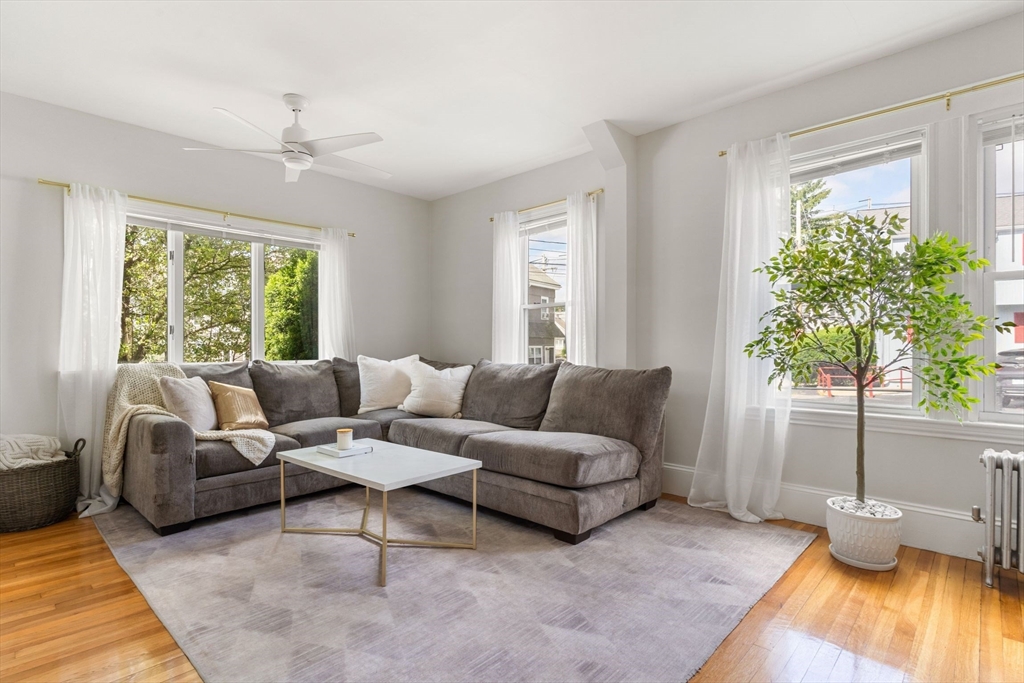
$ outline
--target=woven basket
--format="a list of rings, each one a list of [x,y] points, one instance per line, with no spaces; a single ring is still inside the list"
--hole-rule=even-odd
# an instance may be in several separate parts
[[[43,527],[64,520],[74,508],[79,494],[80,483],[79,474],[79,456],[85,444],[84,438],[76,441],[73,452],[66,452],[67,458],[34,466],[0,471],[0,533],[23,531]]]

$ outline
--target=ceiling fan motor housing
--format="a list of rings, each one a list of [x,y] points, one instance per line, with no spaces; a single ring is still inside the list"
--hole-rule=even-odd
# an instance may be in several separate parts
[[[296,152],[286,147],[282,149],[282,157],[285,165],[290,168],[302,170],[309,169],[313,163],[313,158],[303,147],[301,152]],[[292,144],[296,146],[301,146],[302,142],[309,139],[309,132],[296,122],[296,123],[283,129],[281,137],[282,141]]]

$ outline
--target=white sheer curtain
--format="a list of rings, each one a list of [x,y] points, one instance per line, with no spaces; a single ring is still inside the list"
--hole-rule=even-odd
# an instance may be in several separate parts
[[[732,146],[728,152],[728,165],[724,238],[711,384],[701,443],[689,499],[691,505],[728,511],[736,519],[749,522],[781,518],[774,508],[778,500],[790,409],[790,388],[788,382],[781,389],[769,384],[770,362],[748,358],[743,347],[757,336],[760,316],[774,305],[766,276],[751,272],[778,250],[779,238],[789,231],[790,215],[789,137],[779,134],[772,138]]]
[[[115,191],[72,183],[64,203],[64,250],[58,374],[58,434],[67,448],[79,437],[88,441],[80,459],[81,495],[77,508],[86,516],[110,511],[118,502],[102,483],[102,450],[106,403],[115,376],[119,349],[127,196]]]
[[[352,308],[349,264],[350,238],[346,229],[324,228],[321,234],[321,247],[318,258],[318,341],[320,358],[329,359],[336,356],[352,361],[356,359],[355,352],[353,314]]]
[[[596,357],[596,196],[588,196],[583,190],[567,196],[567,285],[566,328],[567,358],[572,363],[582,365],[595,364]]]
[[[526,362],[523,307],[526,293],[526,237],[520,234],[518,212],[507,211],[494,215],[493,244],[492,355],[492,361],[502,363],[522,363]]]

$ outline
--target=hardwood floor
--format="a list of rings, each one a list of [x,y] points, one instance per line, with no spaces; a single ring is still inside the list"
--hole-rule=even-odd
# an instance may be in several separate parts
[[[0,536],[0,681],[7,683],[17,681],[53,682],[58,681],[201,681],[200,677],[152,611],[136,587],[119,566],[91,520],[73,518],[47,528]]]
[[[816,533],[819,537],[741,622],[692,681],[1013,681],[1024,681],[1024,584],[1015,572],[1004,572],[996,590],[983,587],[979,563],[906,547],[900,549],[900,564],[895,572],[875,573],[846,567],[830,558],[824,528],[785,521],[775,523]],[[91,520],[71,519],[44,529],[0,536],[0,681],[199,681],[199,676],[110,553]]]

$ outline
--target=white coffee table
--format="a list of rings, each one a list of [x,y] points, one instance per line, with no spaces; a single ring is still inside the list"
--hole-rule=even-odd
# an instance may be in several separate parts
[[[280,462],[281,500],[281,533],[317,533],[359,536],[380,546],[380,565],[379,582],[382,587],[386,585],[387,547],[391,545],[443,548],[476,549],[477,507],[477,470],[482,466],[479,461],[371,439],[355,440],[355,446],[370,445],[375,449],[372,453],[341,458],[320,454],[315,447],[279,452],[277,456]],[[472,514],[470,542],[455,542],[389,538],[387,534],[387,501],[388,491],[472,470]],[[286,462],[365,486],[366,501],[360,528],[318,528],[286,527],[285,472]],[[366,528],[370,504],[370,489],[382,491],[382,529],[380,535]]]

